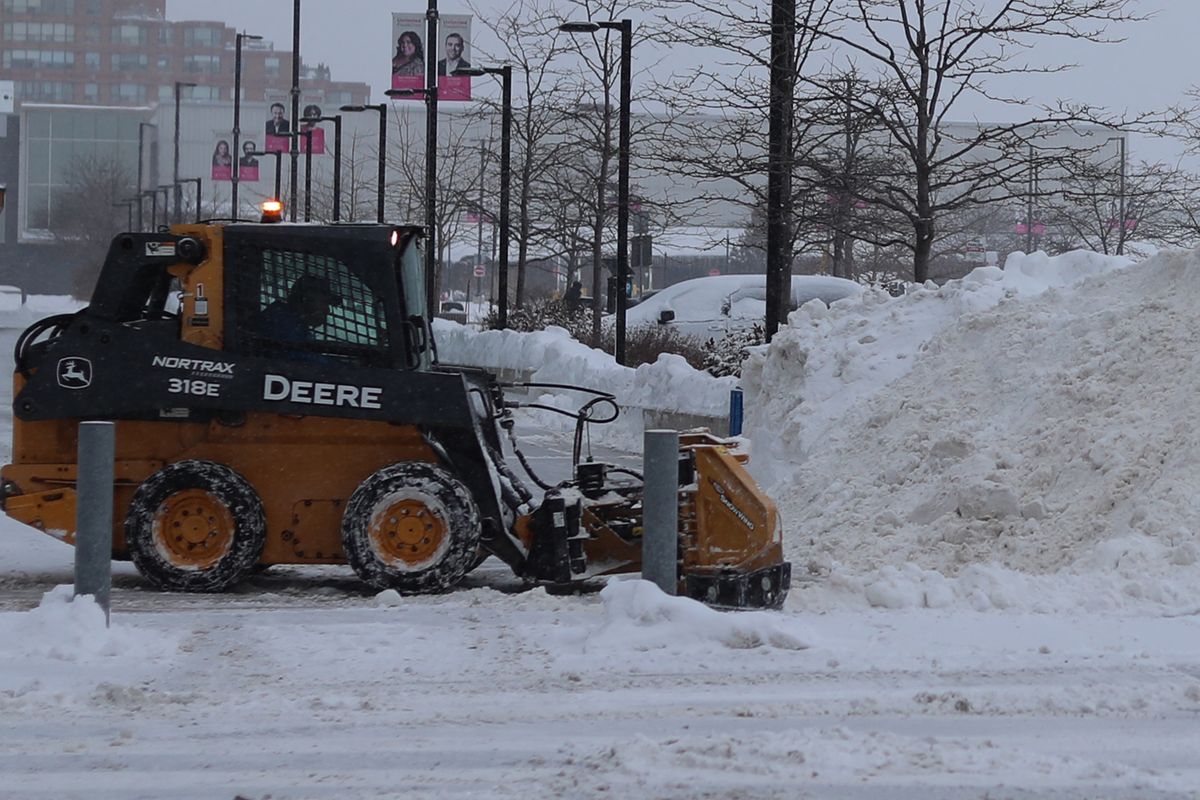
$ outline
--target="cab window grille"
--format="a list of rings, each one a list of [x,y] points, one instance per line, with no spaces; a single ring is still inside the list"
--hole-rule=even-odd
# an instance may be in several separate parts
[[[327,282],[332,299],[325,323],[312,328],[309,341],[314,345],[348,345],[374,349],[385,349],[388,343],[384,305],[381,299],[341,261],[326,255],[267,249],[262,252],[262,264],[258,303],[258,312],[263,313],[275,303],[286,303],[293,286],[304,276],[312,276]]]

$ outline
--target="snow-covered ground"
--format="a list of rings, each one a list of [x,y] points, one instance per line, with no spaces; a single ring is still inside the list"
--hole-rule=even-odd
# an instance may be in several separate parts
[[[1087,254],[1020,257],[941,288],[922,288],[896,299],[873,291],[831,308],[807,304],[744,371],[756,470],[784,511],[787,549],[799,579],[783,612],[721,615],[629,579],[612,583],[602,592],[565,598],[527,591],[490,562],[451,595],[414,598],[364,592],[346,570],[270,570],[228,596],[169,596],[151,592],[125,564],[116,570],[112,629],[87,599],[69,602],[71,549],[5,520],[0,525],[0,798],[646,797],[651,798],[1198,798],[1200,794],[1200,484],[1197,413],[1200,253],[1164,253],[1139,264]],[[574,374],[623,395],[654,389],[684,405],[728,388],[670,365],[626,371],[549,334],[459,340],[554,374]]]

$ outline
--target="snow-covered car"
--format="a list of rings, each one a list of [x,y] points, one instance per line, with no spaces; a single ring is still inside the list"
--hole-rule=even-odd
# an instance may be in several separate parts
[[[663,289],[627,311],[627,325],[667,324],[690,336],[705,339],[731,331],[745,329],[763,321],[766,307],[765,275],[721,275],[686,280]],[[792,277],[790,309],[794,309],[815,298],[827,304],[860,294],[863,290],[859,284],[849,280],[828,276],[803,275]]]

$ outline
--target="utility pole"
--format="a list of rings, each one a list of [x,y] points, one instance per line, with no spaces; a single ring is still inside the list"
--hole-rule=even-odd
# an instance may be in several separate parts
[[[300,75],[300,44],[301,0],[294,0],[293,31],[293,54],[291,98],[292,102],[291,121],[291,132],[295,132],[298,128],[299,121],[300,91],[299,85]],[[298,166],[299,148],[298,137],[292,136],[290,140],[290,193],[289,197],[290,221],[295,222],[297,217]]]
[[[1126,144],[1127,138],[1124,134],[1119,140],[1120,151],[1119,209],[1120,225],[1118,237],[1118,244],[1116,252],[1118,256],[1123,255],[1126,233]]]
[[[425,255],[426,281],[427,318],[432,321],[438,308],[437,277],[436,273],[437,257],[437,175],[438,97],[437,52],[439,21],[437,0],[428,0],[426,16],[426,77],[424,94],[426,105],[426,173],[425,177],[426,229],[426,251]]]
[[[477,234],[477,255],[476,264],[481,263],[483,254],[483,228],[484,206],[484,182],[486,166],[486,142],[480,139],[480,159],[479,192],[477,216],[478,217]],[[480,282],[477,280],[477,289]]]
[[[796,19],[795,0],[773,0],[771,22],[767,211],[767,260],[765,336],[769,342],[785,318],[790,297],[792,203],[791,192],[791,149],[794,96],[793,50]]]

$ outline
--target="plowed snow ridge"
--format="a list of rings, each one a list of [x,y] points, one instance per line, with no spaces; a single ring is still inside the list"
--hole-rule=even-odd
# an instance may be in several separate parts
[[[773,460],[789,556],[799,568],[833,575],[827,586],[849,588],[875,606],[948,605],[959,599],[978,607],[1117,607],[1147,603],[1185,608],[1199,605],[1200,437],[1197,407],[1200,396],[1200,253],[1174,252],[1131,266],[1085,253],[1040,260],[1045,273],[1081,275],[1078,261],[1087,260],[1099,275],[1029,297],[1013,287],[1010,272],[1030,268],[1032,256],[936,290],[922,290],[891,304],[878,299],[794,313],[791,325],[746,371],[757,456]]]

